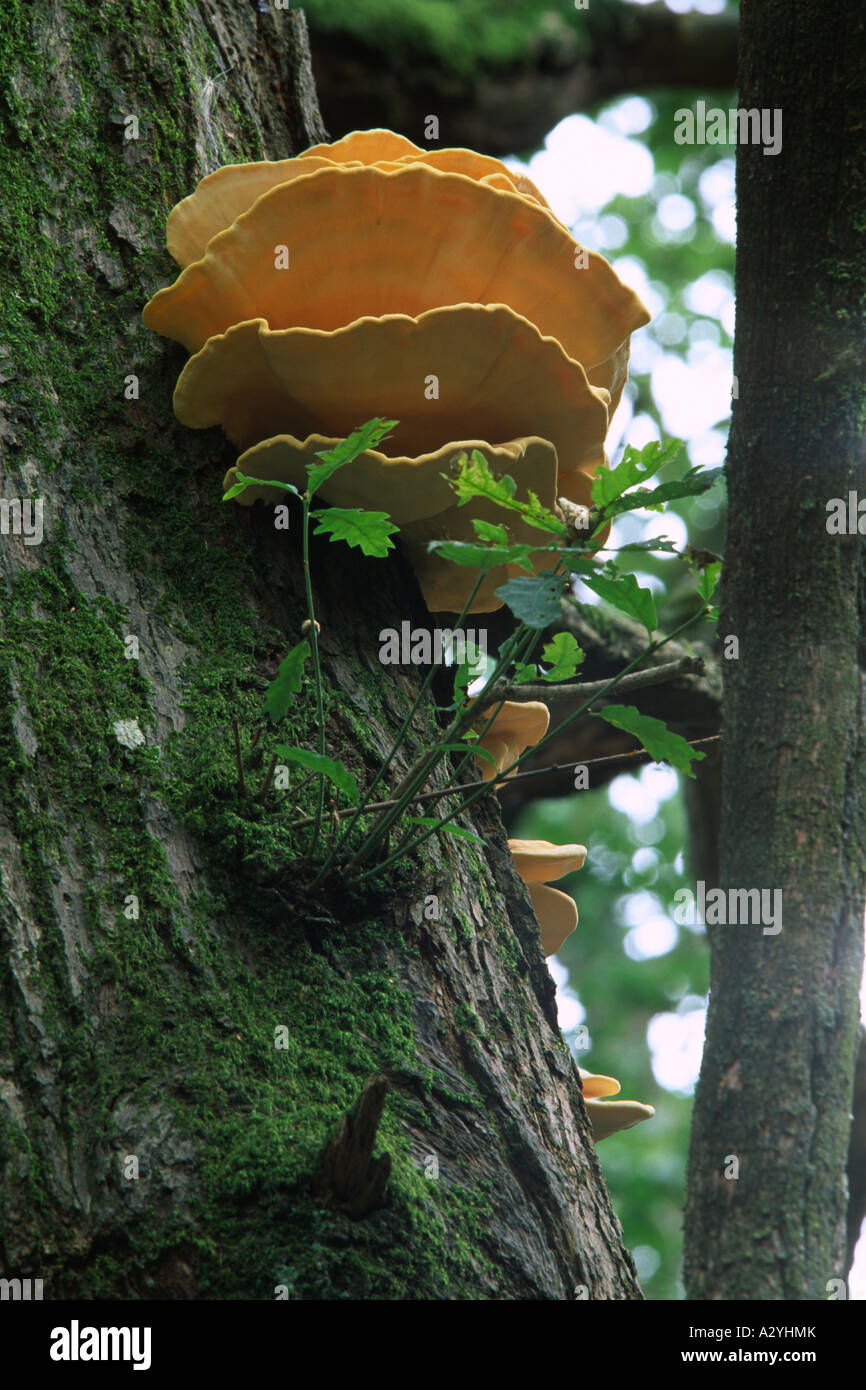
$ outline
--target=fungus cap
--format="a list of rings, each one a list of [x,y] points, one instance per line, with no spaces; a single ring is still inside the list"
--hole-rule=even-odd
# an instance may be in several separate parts
[[[495,715],[489,728],[479,740],[479,746],[490,752],[496,760],[495,768],[486,759],[476,758],[484,781],[491,780],[522,755],[526,748],[537,744],[547,731],[551,712],[543,702],[533,701],[521,702],[505,701]],[[475,725],[483,727],[487,721],[486,707],[480,713]]]
[[[615,1133],[632,1127],[654,1115],[654,1107],[630,1100],[585,1099],[585,1105],[592,1127],[593,1140],[597,1143]]]
[[[372,164],[380,160],[395,161],[419,151],[419,147],[403,135],[384,128],[373,128],[368,130],[351,132],[335,141],[322,143],[309,147],[304,153],[304,157],[322,156],[337,162],[358,161],[364,164]]]
[[[578,925],[578,909],[573,899],[569,895],[543,884],[531,883],[527,885],[531,902],[539,922],[542,950],[545,957],[553,956],[561,947],[567,937]]]
[[[508,845],[517,873],[525,883],[548,883],[582,868],[587,852],[586,847],[580,844],[558,845],[542,840],[530,840],[508,839]]]
[[[416,163],[388,172],[372,166],[324,168],[266,192],[228,228],[211,239],[203,257],[186,268],[173,285],[158,292],[143,311],[145,325],[196,352],[213,336],[244,320],[264,317],[272,329],[299,327],[333,330],[362,317],[400,313],[415,317],[429,309],[455,303],[503,303],[538,327],[540,334],[558,339],[567,355],[583,365],[592,384],[608,388],[619,378],[619,358],[631,332],[649,320],[644,306],[601,257],[589,252],[585,269],[575,267],[576,243],[550,212],[518,194]],[[287,247],[288,266],[278,250]]]
[[[210,240],[250,208],[258,198],[278,186],[326,168],[371,166],[387,169],[401,168],[411,163],[423,163],[444,172],[456,173],[515,192],[551,211],[541,193],[527,176],[510,170],[497,159],[462,148],[424,150],[391,132],[377,130],[355,133],[331,145],[317,145],[295,157],[279,161],[260,161],[222,166],[202,179],[192,194],[180,201],[168,215],[166,238],[168,252],[182,268],[202,257]]]
[[[430,524],[436,532],[444,529],[438,517],[451,515],[454,494],[444,476],[455,458],[464,451],[479,450],[493,470],[518,473],[522,465],[544,490],[555,477],[555,454],[546,440],[520,439],[495,447],[482,440],[465,440],[445,445],[433,453],[415,457],[389,456],[372,448],[332,474],[321,486],[316,495],[334,506],[385,508],[396,523],[406,527],[401,536],[414,534],[409,523],[433,511],[434,519]],[[287,482],[303,491],[307,480],[306,465],[318,462],[317,453],[335,448],[341,439],[314,434],[302,440],[286,433],[264,439],[245,451],[224,477],[224,491],[237,482],[237,472],[266,481]],[[285,499],[282,489],[253,485],[233,499],[245,506],[259,500],[272,503]],[[468,525],[468,517],[481,514],[482,501],[477,509],[471,503],[461,510],[461,526]],[[537,542],[538,531],[529,536]],[[503,515],[497,507],[497,520]]]
[[[594,1099],[617,1094],[621,1088],[619,1081],[614,1078],[601,1074],[594,1074],[578,1067],[578,1071],[581,1078],[582,1090],[585,1100]]]
[[[306,155],[323,156],[340,161],[355,160],[365,164],[388,162],[424,162],[436,168],[465,173],[477,178],[504,175],[521,194],[549,209],[549,205],[534,183],[523,172],[511,170],[499,160],[462,147],[449,147],[429,151],[419,147],[405,137],[383,129],[352,132],[331,144],[320,144],[305,151]]]
[[[211,339],[184,366],[174,394],[175,415],[195,429],[219,425],[241,449],[283,432],[298,437],[314,433],[348,436],[360,421],[377,414],[399,421],[381,452],[404,458],[439,452],[448,441],[463,440],[468,434],[497,445],[526,436],[540,436],[555,446],[559,476],[551,497],[589,494],[586,474],[604,460],[604,438],[608,427],[608,393],[591,388],[581,365],[569,358],[555,339],[543,337],[535,326],[505,305],[454,304],[425,311],[417,317],[398,314],[361,318],[334,331],[307,328],[271,329],[263,317],[234,325]],[[427,471],[432,505],[421,505],[418,498],[399,518],[390,506],[389,492],[370,498],[399,520],[425,517],[455,505],[455,494],[442,479]],[[436,374],[439,396],[430,401],[422,388],[430,373]],[[366,465],[355,461],[348,469],[354,472]]]

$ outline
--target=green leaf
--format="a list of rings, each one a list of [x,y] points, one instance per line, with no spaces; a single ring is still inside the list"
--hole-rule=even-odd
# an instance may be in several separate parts
[[[599,560],[591,558],[582,550],[566,548],[558,548],[556,552],[558,560],[567,565],[570,572],[581,576],[585,574],[593,575],[599,572]],[[607,566],[612,561],[606,561]]]
[[[538,675],[537,666],[533,663],[521,663],[516,667],[511,679],[511,684],[520,684],[532,682],[537,679]]]
[[[611,705],[598,712],[600,717],[610,724],[635,736],[654,760],[668,762],[678,770],[691,777],[695,775],[691,767],[692,761],[704,759],[705,755],[702,751],[692,749],[685,739],[667,728],[664,722],[654,717],[640,714],[633,706]]]
[[[608,516],[615,515],[625,511],[639,508],[660,510],[663,504],[669,501],[699,495],[707,491],[724,476],[724,468],[703,468],[697,467],[691,469],[680,479],[664,483],[653,489],[639,489],[613,502],[608,510]]]
[[[641,623],[646,628],[651,640],[653,631],[657,625],[657,617],[654,599],[650,590],[641,588],[633,574],[627,573],[613,579],[601,574],[581,576],[582,582],[614,607]]]
[[[237,480],[223,496],[222,501],[230,500],[241,493],[250,485],[274,487],[280,488],[296,495],[300,495],[298,488],[287,482],[280,480],[263,480],[247,476],[236,470],[235,476]]]
[[[567,526],[545,507],[534,492],[528,489],[527,493],[529,501],[525,504],[519,504],[524,522],[539,529],[564,537],[567,533]]]
[[[323,461],[318,464],[311,463],[307,465],[308,485],[310,496],[338,469],[352,462],[362,453],[378,444],[399,422],[378,417],[369,421],[328,451],[318,451],[316,457]]]
[[[360,547],[364,555],[382,558],[394,546],[389,536],[400,529],[390,521],[388,513],[335,507],[331,507],[310,513],[318,522],[314,535],[331,534],[331,541],[342,540],[352,547]]]
[[[459,506],[476,497],[484,498],[498,505],[507,506],[512,504],[516,490],[516,483],[510,475],[494,476],[484,455],[478,450],[473,450],[471,458],[464,453],[457,457],[458,473],[456,478],[448,478],[456,494]]]
[[[459,506],[474,498],[481,498],[520,514],[525,522],[535,527],[561,536],[566,534],[566,526],[552,513],[546,509],[534,493],[528,490],[528,500],[524,502],[516,498],[516,482],[509,474],[495,476],[483,454],[477,449],[472,451],[471,460],[465,454],[458,456],[459,473],[457,477],[447,479],[456,492]]]
[[[614,468],[598,468],[593,478],[591,493],[593,502],[600,508],[605,508],[636,484],[646,481],[677,456],[682,446],[682,440],[671,440],[664,443],[652,440],[639,451],[627,446],[619,464]]]
[[[473,663],[466,661],[457,668],[455,675],[455,692],[459,697],[471,683],[479,679],[487,676],[496,663],[495,659],[487,653],[476,651],[477,660]]]
[[[414,818],[408,818],[408,823],[418,825],[426,828],[439,827],[441,832],[446,833],[475,842],[486,847],[486,842],[476,834],[451,822],[442,825],[437,818]]]
[[[657,537],[646,540],[630,542],[613,548],[619,554],[631,551],[650,552],[659,551],[677,554],[679,553],[674,542],[666,538]]]
[[[502,546],[508,546],[510,543],[507,531],[504,525],[492,523],[483,519],[473,518],[472,524],[479,539],[493,542]]]
[[[275,750],[278,756],[287,763],[296,764],[325,776],[345,794],[353,805],[359,804],[360,798],[356,778],[343,764],[317,752],[280,745]]]
[[[552,669],[542,673],[542,679],[548,681],[565,681],[571,678],[584,658],[584,654],[573,635],[567,632],[559,632],[543,648],[542,657],[544,661],[552,664]]]
[[[440,540],[428,542],[428,551],[434,551],[445,559],[457,564],[480,569],[485,571],[503,564],[517,564],[531,573],[532,566],[527,557],[532,553],[533,547],[525,544],[515,544],[504,547],[496,546],[486,546],[479,543]]]
[[[290,650],[280,665],[276,679],[269,687],[265,696],[265,706],[267,714],[275,722],[282,718],[292,701],[292,696],[299,692],[302,685],[304,664],[310,654],[310,645],[308,640],[304,639]]]
[[[513,578],[495,591],[497,597],[501,598],[519,620],[531,628],[542,629],[560,618],[562,597],[566,580],[564,576],[546,570],[537,576]]]
[[[722,567],[721,562],[713,562],[706,566],[697,583],[698,594],[707,604],[714,593],[719,581]]]

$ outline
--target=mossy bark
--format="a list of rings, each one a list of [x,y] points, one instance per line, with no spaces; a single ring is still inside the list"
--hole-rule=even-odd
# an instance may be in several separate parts
[[[705,1057],[695,1107],[686,1231],[686,1284],[691,1299],[817,1299],[843,1296],[846,1200],[845,1172],[858,1027],[858,993],[863,960],[866,759],[864,747],[864,536],[828,534],[828,502],[854,491],[866,499],[863,341],[866,294],[866,126],[866,26],[857,0],[787,4],[785,0],[742,0],[740,107],[782,111],[784,148],[774,157],[755,144],[738,147],[737,386],[728,464],[729,510],[721,636],[738,638],[738,657],[722,661],[725,682],[720,874],[721,888],[781,890],[782,931],[760,925],[709,925],[713,969]]]
[[[0,542],[2,581],[0,1096],[3,1190],[0,1273],[43,1278],[46,1298],[270,1298],[503,1299],[640,1298],[588,1133],[576,1069],[556,1025],[553,992],[526,892],[512,871],[495,802],[488,798],[474,823],[491,844],[487,856],[462,840],[433,849],[363,895],[336,877],[311,905],[301,894],[291,807],[239,796],[230,724],[237,717],[246,749],[261,717],[263,691],[305,614],[296,533],[276,531],[270,511],[223,506],[220,480],[234,457],[221,434],[184,431],[171,416],[171,392],[184,355],[142,329],[141,306],[174,272],[162,245],[165,212],[221,161],[286,157],[323,136],[309,74],[303,16],[254,4],[8,0],[2,29],[2,397],[5,497],[44,498],[43,544],[9,533]],[[328,747],[363,776],[372,770],[408,707],[418,676],[378,664],[378,630],[425,617],[402,562],[355,559],[343,546],[313,548],[327,698]],[[376,1152],[392,1157],[384,1204],[360,1217],[321,1197],[321,1164],[328,1143],[374,1073],[389,1081]],[[280,731],[284,741],[312,740],[314,701],[304,694]],[[435,729],[431,704],[415,717],[407,759]],[[268,760],[265,738],[246,762],[251,786]]]

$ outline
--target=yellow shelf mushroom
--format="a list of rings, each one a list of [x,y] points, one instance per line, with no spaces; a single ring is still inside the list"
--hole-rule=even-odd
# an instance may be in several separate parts
[[[590,1099],[596,1099],[617,1094],[621,1088],[619,1081],[603,1074],[595,1074],[578,1067],[585,1102]]]
[[[543,884],[527,884],[529,896],[539,924],[542,950],[545,957],[553,956],[559,951],[567,937],[574,931],[578,923],[578,910],[573,898],[568,894]]]
[[[435,453],[470,437],[496,446],[524,436],[539,436],[554,445],[560,474],[552,495],[570,496],[568,476],[580,470],[591,474],[604,458],[604,439],[608,426],[608,394],[589,385],[582,365],[568,357],[556,340],[543,337],[535,326],[505,305],[454,304],[429,310],[416,317],[396,314],[362,318],[332,331],[302,328],[272,329],[264,318],[243,321],[212,337],[185,365],[173,396],[176,418],[193,429],[219,426],[243,450],[275,434],[339,436],[349,435],[376,401],[378,412],[399,422],[380,452],[404,458]],[[453,506],[455,494],[431,470],[418,487],[413,520]],[[400,520],[390,492],[397,478],[377,478],[376,504],[387,498],[391,515]],[[428,399],[423,385],[433,375],[437,396]]]
[[[636,1101],[624,1100],[611,1101],[608,1097],[618,1094],[621,1088],[620,1083],[614,1078],[599,1074],[594,1074],[579,1068],[585,1105],[592,1128],[594,1141],[598,1142],[614,1133],[630,1128],[644,1120],[651,1118],[655,1112],[653,1107]]]
[[[508,844],[516,870],[526,884],[548,883],[582,868],[588,851],[585,846],[578,844],[556,845],[546,841],[534,840],[509,839]]]
[[[478,499],[459,509],[443,475],[463,447],[478,447],[496,471],[512,473],[522,497],[531,489],[551,511],[565,503],[589,505],[591,474],[605,461],[604,436],[626,380],[630,335],[650,318],[644,306],[601,257],[577,245],[530,179],[494,159],[465,149],[425,150],[391,131],[360,131],[287,160],[225,166],[205,178],[168,216],[167,243],[182,270],[174,284],[156,293],[144,310],[145,325],[184,344],[192,354],[174,392],[177,417],[196,429],[219,424],[243,452],[237,466],[245,473],[302,484],[310,456],[376,415],[398,420],[393,437],[334,476],[321,491],[324,501],[386,510],[401,528],[401,539],[431,611],[460,611],[474,576],[426,550],[432,539],[475,539],[472,518],[501,522],[514,542],[540,540],[523,522]],[[510,566],[487,574],[470,612],[488,612],[502,606],[494,591],[518,570]],[[237,500],[269,496],[262,488]]]
[[[386,130],[357,131],[331,144],[318,144],[296,157],[280,161],[223,166],[201,180],[193,193],[181,201],[170,213],[167,225],[167,250],[182,268],[202,257],[211,238],[228,227],[260,197],[273,188],[325,168],[375,165],[388,170],[419,162],[444,172],[456,173],[520,194],[550,211],[547,202],[529,178],[508,168],[497,159],[458,147],[423,151],[406,138]]]
[[[497,447],[475,440],[454,443],[434,454],[413,458],[387,457],[375,449],[358,456],[352,467],[337,471],[320,491],[332,505],[373,507],[387,496],[390,516],[401,526],[400,545],[414,569],[427,607],[432,611],[461,611],[475,575],[427,550],[428,540],[444,537],[454,540],[475,540],[472,517],[498,522],[502,513],[492,504],[480,499],[473,508],[447,507],[453,495],[443,476],[459,451],[478,449],[494,469],[509,472],[518,483],[517,496],[524,496],[531,485],[546,503],[552,504],[556,477],[556,452],[544,439],[522,439]],[[226,491],[237,481],[237,474],[300,485],[305,481],[305,463],[315,461],[316,450],[332,448],[339,441],[315,435],[302,441],[286,434],[264,440],[246,451],[223,479]],[[524,571],[511,564],[488,569],[471,608],[474,613],[491,611],[501,606],[494,589]],[[250,486],[236,499],[246,506],[258,500],[275,503],[284,496],[277,487]],[[518,516],[508,526],[513,541],[520,543],[538,543],[539,533]],[[447,505],[431,518],[412,521],[407,519],[434,506],[439,495]],[[549,555],[539,551],[529,557],[541,566],[549,564]]]
[[[272,188],[207,244],[203,257],[187,266],[173,285],[157,293],[144,310],[145,325],[197,352],[209,338],[244,320],[264,317],[272,329],[302,327],[332,330],[364,317],[398,313],[414,316],[449,303],[505,304],[535,325],[542,335],[556,338],[568,356],[581,363],[591,382],[610,391],[615,406],[624,383],[628,336],[649,319],[638,298],[597,253],[583,252],[550,212],[520,194],[416,163],[389,171],[372,166],[326,168]]]
[[[495,760],[495,766],[485,758],[476,757],[475,761],[481,771],[483,780],[488,781],[501,773],[521,756],[525,750],[539,742],[546,732],[549,724],[550,712],[544,702],[532,701],[522,702],[504,701],[496,713],[490,726],[479,740],[479,747],[487,751]],[[482,727],[487,723],[487,709],[483,709],[479,714],[476,724]]]
[[[585,1105],[592,1128],[594,1141],[599,1142],[617,1132],[631,1128],[654,1115],[654,1107],[639,1102],[628,1100],[586,1100]]]
[[[546,841],[508,840],[517,874],[525,881],[540,926],[542,950],[545,956],[555,955],[578,922],[578,911],[574,900],[567,894],[547,886],[548,880],[555,880],[583,866],[587,848],[577,844],[558,846]]]

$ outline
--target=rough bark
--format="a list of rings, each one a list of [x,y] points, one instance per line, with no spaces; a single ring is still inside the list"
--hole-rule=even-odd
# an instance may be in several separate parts
[[[458,71],[411,47],[391,51],[374,35],[364,39],[311,21],[313,65],[324,115],[334,139],[357,126],[360,111],[366,124],[392,128],[421,143],[427,114],[438,115],[443,144],[462,145],[498,156],[537,148],[562,118],[625,94],[680,87],[729,91],[735,82],[737,18],[734,12],[711,16],[672,13],[663,3],[640,8],[617,0],[594,0],[571,25],[550,13],[552,34],[542,27],[523,59],[506,67],[480,67],[471,73]]]
[[[855,489],[866,496],[862,350],[866,265],[862,229],[866,215],[866,142],[863,121],[866,26],[855,0],[789,5],[783,0],[743,0],[740,25],[740,106],[783,109],[785,145],[775,158],[748,144],[738,148],[737,381],[728,464],[728,536],[720,634],[739,637],[739,658],[725,661],[720,886],[782,890],[783,931],[766,936],[760,925],[710,926],[711,990],[705,1056],[695,1104],[686,1224],[686,1281],[691,1299],[821,1299],[845,1273],[846,1163],[858,1029],[858,990],[863,958],[864,878],[864,537],[828,535],[826,503]]]
[[[144,300],[174,273],[161,241],[166,210],[220,161],[283,157],[322,137],[299,15],[246,3],[16,4],[5,6],[2,37],[2,293],[4,497],[45,498],[44,544],[2,537],[0,1108],[3,1184],[0,1274],[44,1279],[46,1298],[272,1298],[278,1285],[292,1298],[548,1299],[641,1297],[588,1135],[577,1071],[556,1025],[553,991],[526,891],[512,870],[495,801],[488,797],[474,823],[491,844],[488,859],[463,841],[433,850],[364,894],[336,878],[312,902],[301,892],[288,806],[239,797],[230,722],[237,716],[245,748],[260,720],[262,694],[304,614],[295,535],[275,531],[269,511],[222,506],[220,480],[234,456],[220,434],[185,431],[171,417],[171,394],[184,354],[150,336],[139,323]],[[413,581],[399,560],[359,560],[326,544],[312,552],[323,638],[329,748],[363,776],[390,743],[419,677],[378,664],[379,629],[424,618]],[[390,1179],[361,1220],[314,1191],[329,1141],[375,1075],[391,1083],[371,1159],[391,1155]],[[305,694],[280,730],[286,742],[310,739],[315,702]],[[424,706],[413,724],[416,742],[431,735],[434,713]],[[118,738],[117,723],[138,721],[145,742]],[[269,753],[263,739],[247,768],[260,776]]]

